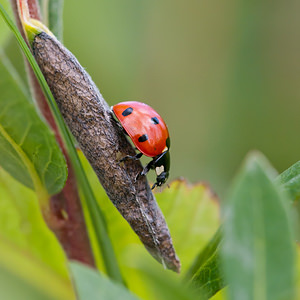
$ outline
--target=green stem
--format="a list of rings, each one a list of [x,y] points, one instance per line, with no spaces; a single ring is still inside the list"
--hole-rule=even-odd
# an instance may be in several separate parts
[[[76,174],[77,179],[83,192],[91,219],[97,239],[98,244],[102,251],[102,256],[108,275],[117,282],[124,283],[113,249],[111,242],[106,229],[106,222],[104,216],[97,203],[96,199],[88,181],[74,146],[71,135],[64,122],[53,96],[39,67],[17,28],[0,3],[0,13],[7,24],[14,34],[22,50],[29,62],[36,76],[47,99],[50,108],[53,114],[62,136],[67,147],[70,158]]]

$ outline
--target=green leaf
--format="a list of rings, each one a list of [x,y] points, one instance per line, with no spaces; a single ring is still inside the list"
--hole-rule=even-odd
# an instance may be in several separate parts
[[[293,299],[294,293],[295,258],[293,237],[291,227],[291,217],[287,208],[287,200],[273,182],[274,177],[272,173],[272,169],[266,160],[260,155],[254,153],[248,157],[245,164],[238,175],[227,200],[224,212],[224,239],[222,247],[222,258],[225,280],[229,285],[228,292],[230,300],[251,299]]]
[[[194,185],[190,185],[183,181],[175,181],[170,184],[170,188],[166,188],[160,193],[156,192],[157,201],[162,211],[166,218],[173,239],[174,245],[182,263],[182,274],[189,268],[201,248],[202,250],[218,228],[220,223],[219,216],[219,206],[218,199],[209,186],[203,183],[199,183]]]
[[[205,298],[209,298],[213,296],[216,292],[222,289],[225,285],[222,274],[220,270],[220,261],[219,248],[210,256],[209,256],[193,277],[192,282],[192,286],[202,294]]]
[[[47,265],[42,264],[34,259],[30,254],[19,251],[14,246],[6,242],[0,235],[0,281],[1,299],[17,300],[21,299],[40,300],[59,300],[76,299],[71,288],[68,284],[59,278],[47,268]]]
[[[213,296],[216,292],[222,289],[225,285],[222,274],[220,270],[220,251],[221,233],[221,228],[218,230],[210,241],[206,246],[199,254],[196,258],[193,264],[188,271],[185,277],[186,280],[190,280],[192,276],[191,285],[203,295],[208,298]]]
[[[123,286],[116,283],[107,278],[97,271],[91,268],[79,263],[75,262],[70,262],[70,265],[73,276],[74,282],[77,289],[78,299],[84,300],[89,299],[98,300],[119,300],[137,300],[137,298],[133,295],[125,288]]]
[[[86,163],[84,163],[85,169],[92,187],[96,193],[99,204],[107,218],[108,229],[113,238],[114,246],[121,268],[123,274],[126,274],[126,282],[130,290],[143,299],[165,299],[164,287],[173,283],[178,286],[181,286],[179,281],[184,273],[192,263],[195,255],[203,248],[217,229],[219,225],[219,205],[216,197],[211,191],[207,185],[203,184],[190,185],[183,181],[175,181],[170,184],[170,188],[166,188],[161,192],[157,190],[155,194],[158,203],[161,208],[169,227],[175,247],[177,253],[181,260],[183,272],[178,278],[178,275],[165,270],[145,252],[143,247],[137,236],[133,232],[127,223],[116,210],[106,195],[91,167]],[[166,284],[161,285],[158,291],[156,280],[147,280],[148,277],[154,277],[148,272],[155,273],[158,278],[165,278]],[[140,266],[141,261],[148,266],[152,266],[147,271],[143,271]],[[103,264],[101,257],[96,256],[97,263],[100,269]],[[92,237],[92,245],[96,244]],[[83,155],[82,160],[85,162]],[[90,230],[89,222],[88,229]]]
[[[45,188],[49,194],[54,194],[59,192],[63,187],[67,177],[67,167],[63,156],[56,142],[54,135],[40,118],[32,104],[28,100],[19,86],[19,82],[10,73],[9,65],[3,63],[4,55],[0,61],[0,71],[1,75],[0,82],[0,88],[1,92],[0,101],[0,165],[5,169],[13,176],[28,187],[38,189]]]
[[[28,291],[34,290],[39,295],[45,295],[45,299],[74,299],[75,298],[67,266],[67,259],[64,252],[56,238],[46,225],[41,214],[36,196],[34,192],[15,180],[8,174],[4,170],[0,168],[0,279],[1,298],[6,299],[44,299],[43,297],[34,298],[35,294],[31,297],[25,297]],[[24,297],[17,297],[13,298],[14,295],[20,295],[23,291]],[[13,297],[3,297],[3,291],[9,295]],[[7,276],[8,282],[2,280],[2,276]],[[15,280],[13,287],[11,280]]]
[[[221,228],[219,228],[210,241],[206,245],[204,249],[200,252],[187,272],[185,278],[188,280],[192,278],[198,271],[199,274],[199,270],[207,260],[209,260],[211,256],[215,256],[218,249],[219,249],[219,245],[221,241]]]
[[[149,297],[149,299],[174,300],[192,300],[199,299],[197,300],[205,299],[198,291],[196,292],[188,286],[184,284],[179,276],[175,274],[169,274],[166,270],[162,273],[161,269],[157,268],[152,264],[138,258],[135,262],[136,266],[135,270],[139,272],[139,275],[146,284],[151,288],[152,292],[152,296]]]
[[[294,164],[289,168],[282,173],[275,179],[275,183],[283,189],[289,196],[293,201],[295,201],[299,200],[300,196],[300,161],[298,161],[298,162]]]
[[[97,244],[105,255],[104,264],[109,275],[109,276],[122,284],[123,280],[114,253],[111,242],[106,229],[106,223],[105,218],[97,203],[93,192],[87,179],[77,153],[70,133],[66,126],[53,96],[41,71],[28,47],[17,28],[0,3],[0,13],[10,29],[14,34],[21,49],[28,60],[46,97],[49,106],[57,124],[61,135],[67,148],[69,156],[75,171],[78,182],[85,200],[88,212]]]
[[[219,291],[223,287],[225,283],[222,279],[223,275],[217,272],[214,272],[215,278],[204,276],[207,272],[207,267],[211,264],[215,264],[214,260],[219,260],[220,251],[218,250],[220,249],[219,245],[221,241],[221,229],[219,229],[205,248],[201,251],[188,271],[186,275],[187,280],[193,278],[193,285],[197,288],[206,290],[206,295],[212,295]],[[278,176],[276,178],[274,182],[277,186],[284,190],[291,199],[295,201],[299,198],[300,194],[300,162],[297,162],[285,171]],[[220,285],[210,284],[215,281],[220,282]]]

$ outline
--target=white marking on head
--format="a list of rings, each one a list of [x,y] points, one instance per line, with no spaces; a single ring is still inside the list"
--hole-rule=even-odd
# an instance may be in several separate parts
[[[162,165],[163,166],[157,167],[155,169],[157,176],[158,176],[164,172],[164,166]]]
[[[166,145],[165,147],[162,152],[162,153],[166,151],[168,151],[168,147]]]

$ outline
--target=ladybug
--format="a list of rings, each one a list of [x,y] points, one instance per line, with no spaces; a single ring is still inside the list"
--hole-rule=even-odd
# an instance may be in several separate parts
[[[140,152],[134,156],[126,156],[120,161],[123,161],[128,158],[134,159],[138,159],[144,155],[153,158],[144,168],[140,175],[146,175],[150,169],[154,169],[156,173],[156,181],[152,188],[153,190],[156,186],[160,186],[165,183],[169,176],[170,162],[170,156],[169,152],[170,146],[170,139],[167,126],[159,114],[152,108],[146,104],[134,101],[129,101],[127,102],[122,102],[117,104],[112,107],[113,112],[120,123],[133,142],[136,147]]]

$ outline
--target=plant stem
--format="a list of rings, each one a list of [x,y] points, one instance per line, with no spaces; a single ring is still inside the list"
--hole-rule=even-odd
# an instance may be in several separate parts
[[[91,266],[95,266],[94,258],[92,252],[87,233],[75,177],[74,170],[83,192],[84,197],[86,201],[98,242],[102,251],[103,260],[109,276],[119,282],[123,282],[122,278],[114,253],[112,245],[107,233],[105,219],[97,204],[93,193],[90,187],[80,162],[70,134],[63,121],[51,92],[48,87],[35,61],[32,57],[31,54],[27,55],[30,65],[35,65],[34,72],[29,66],[31,83],[33,88],[36,100],[44,116],[53,130],[66,158],[69,171],[68,179],[62,192],[56,195],[51,198],[51,212],[58,222],[54,222],[50,226],[57,236],[65,250],[69,258],[81,261]],[[20,34],[12,24],[8,26],[13,30],[20,45],[24,52],[28,54],[30,51],[21,37]],[[17,10],[16,1],[12,0],[12,3],[19,27],[22,33],[22,29]],[[29,12],[31,16],[39,19],[39,14],[37,9],[33,9]],[[34,0],[28,0],[29,8],[38,8],[37,3],[33,4]],[[69,155],[62,141],[63,136]],[[63,211],[67,213],[68,218],[65,218]],[[9,19],[5,20],[9,23]]]
[[[73,169],[70,163],[70,160],[52,114],[50,110],[43,92],[37,79],[30,65],[26,60],[27,74],[33,95],[40,110],[47,122],[54,132],[56,139],[60,146],[66,159],[68,170],[68,178],[62,191],[56,195],[51,196],[50,201],[50,205],[47,220],[45,220],[50,229],[54,232],[64,249],[69,259],[78,260],[92,267],[95,267],[95,263],[87,232],[77,186]],[[28,5],[30,16],[36,19],[40,20],[39,4],[34,0],[29,0]],[[25,36],[23,30],[19,17],[17,6],[17,1],[13,0],[11,2],[20,32]]]

